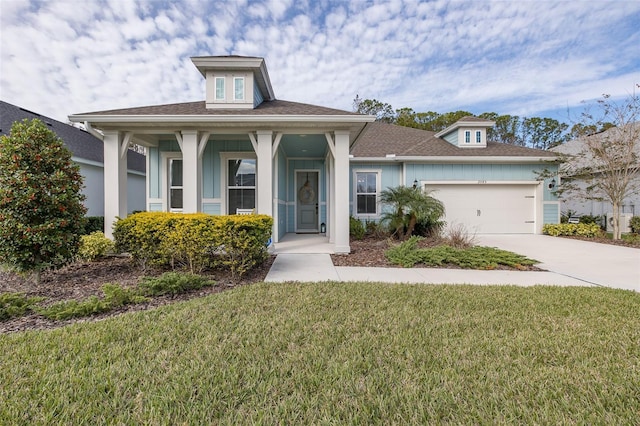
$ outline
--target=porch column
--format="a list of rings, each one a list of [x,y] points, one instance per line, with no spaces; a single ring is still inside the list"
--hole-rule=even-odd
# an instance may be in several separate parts
[[[201,211],[201,185],[200,181],[201,169],[201,165],[198,154],[198,132],[195,130],[185,130],[181,132],[182,134],[182,142],[181,146],[183,158],[183,213],[195,213]]]
[[[104,233],[108,238],[113,239],[113,225],[118,217],[123,218],[127,217],[127,158],[128,146],[131,139],[131,133],[124,134],[118,131],[104,131],[103,147],[104,153],[104,195],[105,199],[104,208]]]
[[[330,243],[335,243],[335,234],[336,236],[335,227],[335,198],[335,159],[331,154],[329,157],[328,155],[329,169],[329,193],[328,206],[329,240]]]
[[[334,163],[335,177],[334,181],[336,184],[334,187],[335,198],[334,202],[335,210],[335,241],[334,249],[336,253],[350,253],[349,236],[349,136],[349,131],[335,131],[335,158]]]
[[[257,174],[256,178],[257,200],[256,213],[273,216],[273,197],[272,174],[273,168],[272,157],[272,131],[260,130],[256,132],[257,136],[257,148],[256,152],[257,160]]]

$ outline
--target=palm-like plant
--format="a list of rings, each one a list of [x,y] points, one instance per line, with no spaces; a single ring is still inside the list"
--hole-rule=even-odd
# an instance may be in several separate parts
[[[380,192],[380,202],[388,205],[392,207],[392,211],[383,214],[382,220],[388,222],[393,232],[399,239],[404,240],[412,235],[416,226],[419,221],[428,221],[435,224],[444,214],[445,211],[443,203],[429,195],[431,192],[421,190],[420,188],[399,186],[392,188],[388,188]]]

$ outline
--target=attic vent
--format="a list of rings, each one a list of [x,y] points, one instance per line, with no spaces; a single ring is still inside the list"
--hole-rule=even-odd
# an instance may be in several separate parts
[[[40,116],[41,115],[36,113],[23,108],[18,108],[23,111],[34,115],[40,117]]]
[[[51,127],[52,125],[53,124],[49,122],[45,122],[45,124]]]

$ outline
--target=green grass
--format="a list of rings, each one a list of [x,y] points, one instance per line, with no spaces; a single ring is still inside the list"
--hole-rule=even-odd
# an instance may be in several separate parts
[[[640,388],[640,296],[634,292],[597,288],[441,286],[322,283],[318,284],[258,284],[153,310],[130,314],[99,322],[76,324],[56,330],[0,335],[0,424],[462,424],[637,424]]]

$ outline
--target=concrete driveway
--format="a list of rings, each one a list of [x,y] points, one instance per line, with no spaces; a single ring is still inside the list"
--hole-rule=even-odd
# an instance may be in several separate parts
[[[478,245],[494,247],[515,252],[540,261],[539,267],[555,273],[581,280],[587,283],[614,288],[640,291],[640,249],[631,248],[542,235],[477,235]]]

